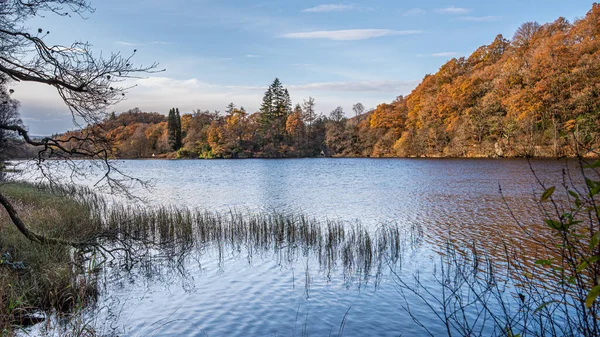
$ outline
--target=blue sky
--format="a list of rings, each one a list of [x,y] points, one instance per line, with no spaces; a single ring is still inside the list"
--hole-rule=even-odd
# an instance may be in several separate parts
[[[326,114],[339,105],[351,116],[351,106],[360,101],[369,109],[380,103],[392,101],[396,96],[409,93],[426,74],[436,72],[442,64],[453,57],[467,56],[479,46],[490,43],[498,33],[509,39],[521,24],[528,21],[550,22],[562,15],[571,21],[584,15],[593,5],[590,1],[523,0],[489,1],[402,1],[383,0],[338,2],[316,1],[273,1],[114,0],[92,1],[95,12],[87,18],[46,16],[27,23],[34,32],[39,27],[52,32],[47,38],[49,43],[69,44],[74,41],[88,41],[94,45],[94,49],[106,53],[119,51],[126,54],[137,48],[136,63],[148,64],[156,61],[167,71],[137,80],[126,101],[114,107],[114,111],[125,111],[136,106],[145,111],[168,112],[169,107],[177,107],[185,113],[197,109],[223,110],[230,101],[252,112],[257,110],[266,87],[278,76],[288,89],[295,104],[311,96],[316,99],[317,110]],[[53,90],[47,86],[32,84],[19,84],[14,87],[22,105],[21,113],[32,134],[48,134],[72,128],[71,118]]]

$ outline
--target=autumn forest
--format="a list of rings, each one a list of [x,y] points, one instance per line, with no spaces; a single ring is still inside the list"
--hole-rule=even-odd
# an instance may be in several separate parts
[[[361,103],[355,104],[353,110],[344,112],[341,106],[326,114],[317,112],[318,102],[310,96],[301,102],[292,102],[288,91],[279,79],[275,79],[266,91],[259,111],[251,113],[231,102],[223,112],[196,110],[190,113],[181,113],[174,107],[169,113],[143,112],[136,108],[119,114],[113,112],[100,124],[88,127],[101,132],[114,142],[113,148],[115,156],[121,158],[256,158],[333,156],[338,157],[561,157],[580,153],[592,155],[591,149],[600,145],[600,5],[595,4],[586,15],[572,23],[563,18],[544,24],[529,22],[522,24],[510,39],[498,34],[489,45],[481,46],[469,56],[451,59],[434,74],[425,76],[420,84],[407,96],[398,96],[392,103],[382,103],[373,110],[365,111]],[[67,138],[77,132],[63,135]]]

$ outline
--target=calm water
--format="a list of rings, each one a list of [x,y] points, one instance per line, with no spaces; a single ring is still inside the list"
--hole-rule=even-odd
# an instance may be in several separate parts
[[[300,212],[322,218],[339,219],[351,221],[358,220],[365,224],[372,225],[390,221],[401,224],[412,221],[427,223],[439,223],[442,218],[452,221],[476,221],[503,218],[505,214],[499,208],[499,185],[503,190],[504,196],[519,203],[525,198],[529,200],[534,190],[541,190],[526,160],[412,159],[287,159],[283,160],[183,160],[175,161],[153,160],[125,161],[119,162],[124,171],[136,177],[154,182],[154,188],[149,190],[136,190],[137,195],[144,197],[151,203],[172,204],[204,208],[210,210],[261,210],[283,212]],[[561,181],[564,162],[552,160],[538,160],[531,163],[540,180],[551,182]]]
[[[412,321],[403,308],[406,304],[396,283],[398,276],[410,278],[418,273],[421,282],[436,287],[433,276],[439,257],[435,252],[447,238],[493,250],[494,239],[503,236],[515,238],[514,220],[509,214],[505,201],[516,217],[528,225],[541,222],[534,200],[542,191],[526,160],[336,159],[290,159],[282,160],[157,161],[152,160],[124,161],[119,164],[123,170],[139,178],[154,181],[152,190],[135,190],[150,205],[167,204],[227,212],[232,209],[247,212],[268,211],[302,213],[318,219],[358,222],[375,232],[380,226],[421,227],[426,239],[405,254],[402,263],[367,281],[343,274],[341,270],[325,271],[311,258],[300,255],[283,260],[277,252],[267,251],[250,259],[241,251],[227,251],[220,262],[215,251],[208,249],[187,259],[184,268],[178,272],[156,266],[141,268],[125,275],[115,270],[106,271],[103,296],[99,304],[104,316],[110,318],[103,327],[110,330],[115,327],[121,336],[275,336],[306,335],[383,336],[418,336],[426,333]],[[531,164],[541,181],[553,184],[561,181],[565,161],[533,160]],[[416,298],[408,296],[411,309],[428,324],[432,332],[444,334],[444,327]]]

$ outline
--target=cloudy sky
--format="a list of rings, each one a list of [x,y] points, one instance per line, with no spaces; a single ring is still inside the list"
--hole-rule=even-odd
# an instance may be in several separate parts
[[[87,18],[47,16],[28,23],[32,31],[42,28],[51,32],[47,39],[49,43],[66,44],[76,41],[89,41],[97,51],[129,53],[137,48],[136,62],[140,64],[156,62],[167,71],[136,81],[137,86],[129,92],[126,101],[114,107],[114,111],[124,111],[137,106],[143,110],[167,113],[170,107],[178,107],[183,113],[198,109],[223,110],[230,101],[252,112],[257,110],[266,87],[278,76],[289,90],[295,104],[311,96],[316,99],[318,111],[327,113],[339,105],[349,112],[354,103],[361,102],[368,108],[375,108],[379,103],[392,101],[396,96],[409,93],[426,74],[435,72],[450,58],[468,55],[478,47],[491,42],[498,33],[510,38],[519,25],[527,21],[550,22],[562,15],[571,21],[584,15],[591,8],[592,2],[575,0],[437,1],[372,0],[368,1],[326,2],[299,0],[168,0],[97,0],[91,2],[97,11]],[[51,87],[34,84],[19,84],[14,87],[16,96],[22,103],[22,118],[32,134],[45,135],[73,128],[70,116]]]

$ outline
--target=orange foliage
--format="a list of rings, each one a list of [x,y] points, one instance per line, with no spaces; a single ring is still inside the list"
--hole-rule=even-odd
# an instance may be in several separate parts
[[[373,111],[351,118],[314,118],[314,100],[308,113],[299,105],[291,112],[291,102],[286,101],[285,119],[266,127],[264,115],[259,112],[249,116],[242,110],[232,109],[226,116],[199,111],[181,116],[185,156],[234,158],[257,156],[316,156],[322,154],[336,156],[558,156],[574,154],[573,138],[586,147],[600,146],[600,5],[594,4],[586,16],[571,23],[563,18],[541,25],[530,21],[519,27],[510,41],[498,34],[489,45],[481,46],[468,57],[455,58],[442,65],[437,73],[425,76],[420,84],[406,97],[399,96],[394,102],[380,104]],[[137,156],[170,151],[166,139],[166,120],[164,115],[133,109],[125,113],[111,116],[99,126],[114,143],[118,156]]]

